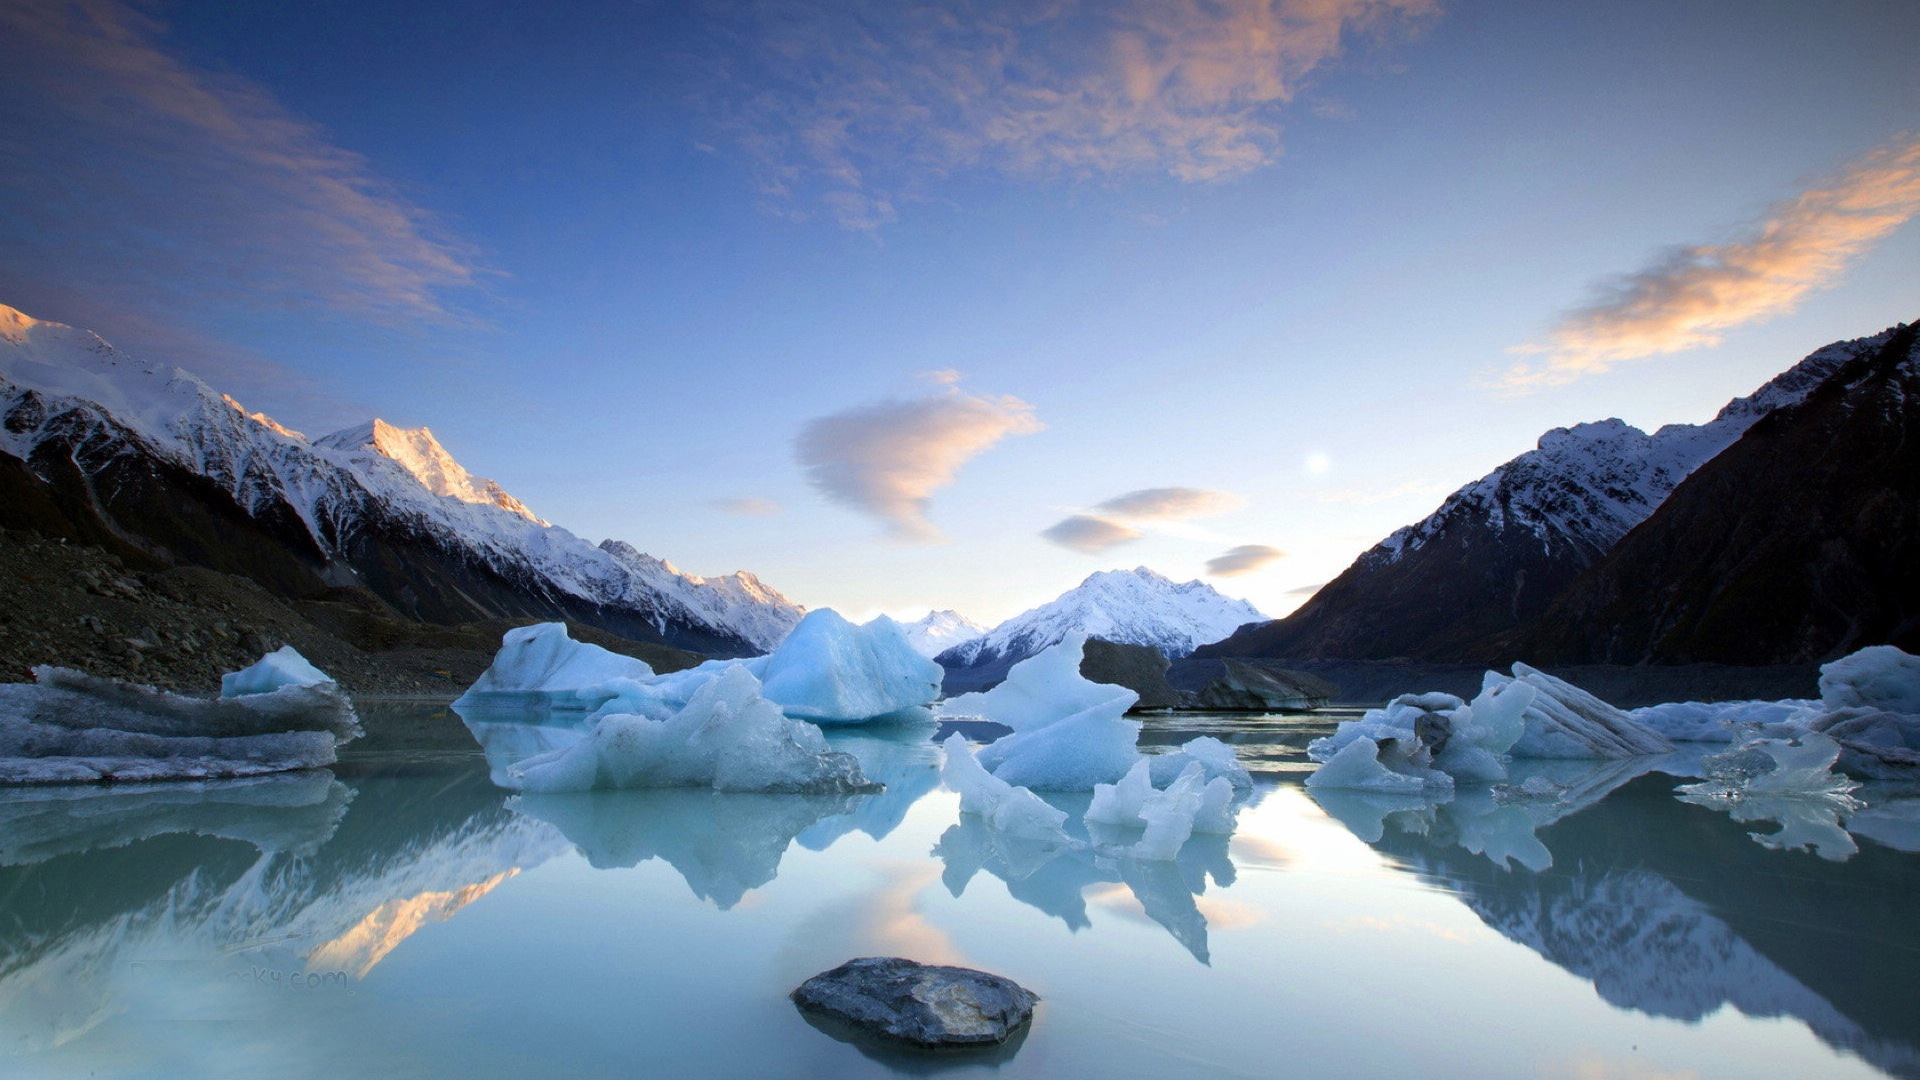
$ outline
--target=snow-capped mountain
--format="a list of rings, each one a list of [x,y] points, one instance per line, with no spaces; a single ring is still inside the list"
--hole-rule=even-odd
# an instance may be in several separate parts
[[[987,632],[986,627],[952,610],[935,610],[918,620],[899,624],[909,643],[921,655],[932,658],[953,647],[978,637]]]
[[[314,441],[315,446],[352,455],[375,453],[399,463],[432,493],[466,502],[499,507],[543,526],[551,523],[537,517],[520,501],[491,479],[474,477],[444,449],[428,428],[401,429],[378,418]],[[247,414],[285,435],[298,437],[262,414]]]
[[[1170,658],[1188,655],[1199,645],[1219,640],[1243,624],[1264,621],[1266,617],[1246,601],[1230,599],[1199,580],[1178,584],[1147,568],[1097,572],[1056,599],[1009,619],[985,634],[940,653],[936,659],[950,671],[968,669],[995,678],[1013,664],[1078,632],[1116,643],[1154,647]],[[949,679],[949,692],[960,684]]]
[[[597,546],[539,519],[496,484],[470,476],[424,429],[409,432],[377,421],[314,442],[246,409],[184,371],[126,357],[95,335],[0,306],[0,451],[17,458],[47,488],[34,496],[99,518],[92,530],[160,555],[251,576],[269,588],[298,595],[337,585],[362,585],[413,617],[448,623],[512,614],[575,618],[620,633],[723,655],[765,651],[777,644],[804,611],[747,574],[709,580],[691,577],[622,543]]]
[[[1247,630],[1204,651],[1203,655],[1357,659],[1492,660],[1488,643],[1539,615],[1583,572],[1607,555],[1628,532],[1647,519],[1689,475],[1741,438],[1760,418],[1797,403],[1844,365],[1886,343],[1885,333],[1819,349],[1747,397],[1733,400],[1705,425],[1669,424],[1650,435],[1616,418],[1553,429],[1536,446],[1454,493],[1430,516],[1396,531],[1369,550],[1288,619]]]

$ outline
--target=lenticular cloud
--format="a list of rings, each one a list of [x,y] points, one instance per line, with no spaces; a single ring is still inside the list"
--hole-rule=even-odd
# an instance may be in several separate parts
[[[951,483],[961,466],[1006,437],[1041,430],[1031,405],[1013,396],[978,396],[950,387],[943,392],[921,398],[885,401],[825,416],[809,422],[796,440],[795,455],[809,482],[828,499],[878,518],[897,539],[920,542],[941,539],[941,534],[926,517],[933,493]]]

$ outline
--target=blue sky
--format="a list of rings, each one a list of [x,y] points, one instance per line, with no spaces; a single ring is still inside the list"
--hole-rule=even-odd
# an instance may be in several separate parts
[[[1556,427],[1615,415],[1643,427],[1703,419],[1817,346],[1920,316],[1920,188],[1920,4],[1656,2],[1594,5],[1351,0],[1075,4],[711,3],[121,5],[0,2],[0,301],[192,369],[245,402],[315,436],[372,416],[433,430],[462,462],[582,536],[623,538],[698,574],[750,569],[806,605],[913,616],[937,605],[993,621],[1047,599],[1096,569],[1140,564],[1213,584],[1281,615],[1375,541]]]

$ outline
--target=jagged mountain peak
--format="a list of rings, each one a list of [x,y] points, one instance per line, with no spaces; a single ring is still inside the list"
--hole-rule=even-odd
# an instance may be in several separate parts
[[[989,629],[952,609],[934,610],[917,620],[900,624],[902,630],[915,650],[925,656],[932,658],[955,646],[978,637]]]
[[[646,569],[537,518],[492,482],[470,476],[424,428],[411,431],[376,420],[312,443],[182,371],[124,355],[90,332],[39,320],[5,307],[0,316],[0,451],[17,458],[46,485],[114,472],[99,512],[142,515],[106,528],[152,529],[208,565],[248,573],[271,565],[277,588],[310,590],[320,585],[363,584],[404,612],[429,621],[463,621],[507,615],[576,618],[631,637],[652,638],[724,656],[771,649],[800,617],[801,610],[747,574],[709,581],[680,575],[662,561]],[[259,558],[225,548],[235,515],[261,526]],[[195,501],[184,517],[143,499],[143,492]]]
[[[402,428],[375,417],[370,421],[335,432],[314,442],[317,447],[349,453],[370,451],[395,461],[432,493],[471,503],[494,506],[541,525],[550,525],[493,480],[473,476],[447,451],[427,427]]]

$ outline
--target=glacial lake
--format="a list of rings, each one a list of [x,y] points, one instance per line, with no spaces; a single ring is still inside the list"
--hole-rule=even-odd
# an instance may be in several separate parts
[[[1675,798],[1677,779],[1639,762],[1541,764],[1557,795],[1498,799],[1486,792],[1445,804],[1307,793],[1305,743],[1331,730],[1339,715],[1149,718],[1141,744],[1151,749],[1209,733],[1234,744],[1257,781],[1232,837],[1194,837],[1174,863],[1137,862],[1098,848],[1048,853],[993,835],[941,786],[932,727],[829,732],[887,791],[858,797],[735,795],[683,791],[516,797],[490,783],[488,762],[446,709],[387,705],[362,709],[376,736],[329,771],[200,786],[54,787],[0,791],[0,1075],[35,1077],[1239,1077],[1920,1077],[1920,793],[1877,791],[1856,815],[1754,805],[1743,820]],[[965,964],[1013,977],[1044,998],[1024,1039],[986,1056],[921,1057],[843,1041],[811,1025],[786,997],[807,976],[868,954]],[[1057,800],[1079,831],[1086,798]]]

